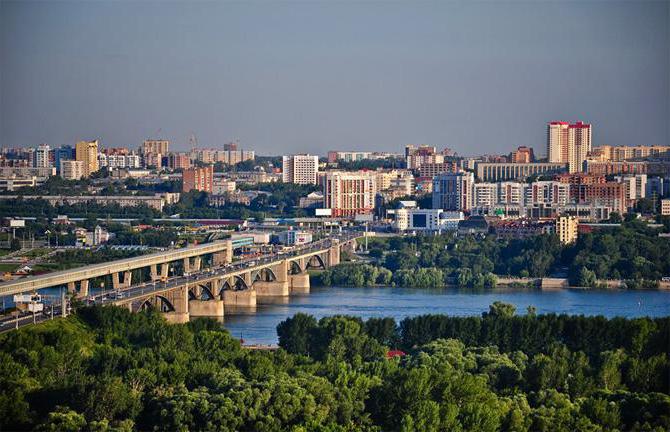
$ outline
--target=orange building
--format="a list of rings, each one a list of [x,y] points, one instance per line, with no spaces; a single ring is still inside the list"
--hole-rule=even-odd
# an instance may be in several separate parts
[[[210,165],[202,168],[190,168],[183,171],[183,192],[188,192],[192,190],[202,191],[211,193],[213,186],[213,166]]]

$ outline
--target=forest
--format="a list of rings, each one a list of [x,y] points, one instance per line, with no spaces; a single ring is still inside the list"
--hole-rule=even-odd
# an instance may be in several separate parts
[[[282,322],[277,329],[280,345],[278,350],[247,350],[214,320],[198,319],[187,324],[169,325],[155,312],[132,314],[123,308],[82,307],[74,316],[0,335],[0,430],[77,431],[118,431],[145,430],[184,431],[553,431],[667,431],[670,427],[667,339],[670,329],[670,318],[610,319],[595,317],[526,314],[517,316],[512,305],[496,302],[481,317],[419,316],[396,322],[389,318],[363,319],[341,315],[319,319],[300,313]]]
[[[485,288],[495,286],[496,280],[495,275],[525,277],[568,276],[573,286],[596,287],[599,279],[624,279],[630,288],[654,288],[662,277],[670,275],[670,243],[658,233],[663,231],[636,220],[628,220],[618,227],[607,228],[580,235],[576,243],[563,246],[555,235],[543,235],[522,239],[505,240],[489,235],[482,239],[469,236],[458,236],[450,233],[437,236],[413,236],[369,239],[369,255],[372,261],[362,266],[344,263],[340,266],[325,271],[316,280],[324,285],[347,285],[354,286],[387,285],[388,271],[392,275],[390,281],[397,286],[432,287],[454,284],[464,287]]]

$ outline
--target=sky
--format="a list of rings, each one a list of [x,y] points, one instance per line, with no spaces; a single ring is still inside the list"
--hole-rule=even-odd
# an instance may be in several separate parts
[[[195,133],[200,147],[219,147],[238,138],[242,147],[266,156],[304,151],[323,155],[329,150],[364,150],[401,152],[407,143],[448,147],[460,154],[506,153],[521,145],[532,146],[541,155],[546,154],[546,123],[553,120],[592,122],[594,145],[670,145],[670,1],[452,2],[251,1],[247,2],[163,1],[0,1],[0,144],[5,147],[74,144],[77,140],[100,138],[103,147],[137,147],[145,138],[170,138],[173,150],[188,150],[188,137]]]

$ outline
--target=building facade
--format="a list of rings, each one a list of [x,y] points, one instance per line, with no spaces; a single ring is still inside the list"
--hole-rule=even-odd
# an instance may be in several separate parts
[[[83,162],[83,167],[84,177],[88,177],[93,173],[99,170],[98,156],[99,150],[99,144],[97,139],[93,141],[81,141],[76,143],[75,150],[75,159]]]
[[[591,150],[591,140],[592,132],[591,125],[579,121],[573,124],[567,122],[557,121],[548,123],[547,142],[547,148],[548,162],[567,164],[570,173],[582,171],[582,166],[588,155]]]
[[[494,182],[510,180],[523,180],[534,175],[547,175],[561,173],[567,171],[567,165],[563,163],[502,163],[476,162],[475,169],[478,180],[486,182]]]
[[[79,160],[61,160],[60,175],[63,179],[70,180],[79,180],[85,176],[85,171],[84,162]]]
[[[467,172],[462,172],[458,173],[444,173],[433,178],[432,205],[433,209],[440,209],[448,211],[469,211],[473,205],[473,196],[474,174]]]
[[[319,164],[318,157],[319,156],[303,154],[296,155],[282,156],[282,180],[284,183],[307,184],[317,184],[317,176]]]
[[[211,166],[190,168],[183,171],[183,192],[187,192],[194,190],[212,193],[213,187],[213,167]]]
[[[357,215],[370,214],[374,211],[375,200],[375,196],[377,192],[375,174],[366,172],[341,172],[335,171],[326,173],[323,179],[324,208],[331,209],[333,217],[353,217]]]

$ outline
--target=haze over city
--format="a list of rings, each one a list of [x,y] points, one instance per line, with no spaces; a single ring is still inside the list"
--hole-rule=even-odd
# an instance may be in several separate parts
[[[380,3],[301,3],[29,2],[1,1],[0,12],[0,144],[5,147],[73,144],[82,139],[100,139],[102,147],[125,146],[135,148],[146,138],[167,137],[175,150],[188,149],[188,136],[194,132],[201,146],[217,147],[236,139],[259,154],[305,153],[324,154],[330,149],[400,151],[409,143],[448,147],[461,154],[505,152],[518,146],[546,147],[546,122],[583,120],[593,125],[593,145],[668,145],[670,133],[670,2],[547,2],[479,3],[423,2],[418,4]]]

